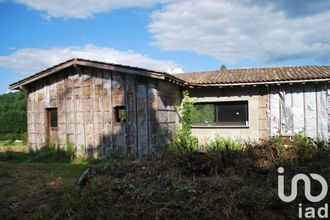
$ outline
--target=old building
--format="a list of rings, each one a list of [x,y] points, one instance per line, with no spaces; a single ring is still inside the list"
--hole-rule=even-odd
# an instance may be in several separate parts
[[[50,68],[11,85],[10,89],[21,89],[27,91],[28,95],[28,136],[29,146],[34,149],[39,148],[51,142],[57,142],[64,147],[67,140],[75,144],[78,154],[99,156],[105,155],[112,150],[119,150],[128,154],[145,154],[168,142],[170,131],[174,129],[179,119],[174,105],[180,104],[180,92],[183,81],[168,74],[139,68],[78,59],[73,59]]]
[[[208,107],[213,109],[214,114],[206,120],[195,121],[193,125],[193,134],[197,136],[202,140],[212,138],[216,136],[225,136],[237,139],[249,140],[256,140],[267,137],[279,135],[288,136],[301,132],[312,138],[327,141],[329,138],[330,90],[330,66],[306,66],[302,67],[286,67],[264,68],[229,70],[223,70],[204,72],[181,74],[175,76],[185,81],[190,85],[190,95],[201,109]]]
[[[181,103],[181,90],[188,89],[196,107],[195,116],[193,120],[193,133],[201,142],[219,136],[229,137],[244,140],[255,140],[277,135],[289,136],[301,132],[314,139],[329,140],[330,86],[330,66],[285,67],[211,71],[171,75],[166,73],[126,66],[80,59],[71,59],[13,84],[9,88],[25,90],[28,94],[28,136],[30,148],[38,148],[53,140],[64,146],[67,140],[75,144],[78,154],[100,156],[114,150],[119,150],[128,154],[145,154],[168,143],[171,133],[178,126],[179,116],[176,106]]]

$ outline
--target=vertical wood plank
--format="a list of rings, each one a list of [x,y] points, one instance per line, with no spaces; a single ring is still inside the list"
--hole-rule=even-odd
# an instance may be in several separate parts
[[[137,108],[137,125],[138,137],[138,141],[137,145],[139,149],[138,151],[138,155],[143,154],[141,155],[148,153],[148,133],[147,106],[147,99],[146,95],[147,91],[147,86],[145,82],[141,81],[137,83],[137,90],[136,95],[137,93],[137,98],[136,102],[138,103]]]
[[[149,100],[148,99],[149,111],[149,137],[150,151],[154,151],[157,147],[158,143],[157,136],[158,136],[157,123],[158,102],[158,96],[157,85],[157,81],[153,79],[149,81],[148,88],[149,86],[148,90],[149,96],[148,94]]]
[[[104,125],[103,129],[104,141],[103,140],[104,146],[104,156],[108,155],[112,149],[112,114],[111,93],[111,72],[109,71],[105,71],[103,76],[103,103]]]
[[[127,101],[127,107],[126,105],[127,113],[127,117],[126,121],[127,125],[127,153],[128,155],[132,155],[136,153],[137,145],[137,141],[138,137],[137,132],[137,126],[136,113],[137,115],[136,107],[137,103],[136,102],[136,88],[135,77],[130,75],[127,75],[126,81]]]
[[[113,107],[120,106],[125,106],[126,101],[125,98],[125,76],[123,76],[123,74],[117,72],[113,72],[112,75],[113,76],[112,81],[112,95]],[[113,137],[114,149],[115,151],[119,151],[125,153],[126,149],[126,122],[114,122],[113,125]],[[113,117],[115,121],[115,116],[113,113]]]

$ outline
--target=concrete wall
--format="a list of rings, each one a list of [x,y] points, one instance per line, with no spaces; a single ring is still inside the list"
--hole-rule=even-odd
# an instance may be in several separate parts
[[[34,149],[41,147],[47,143],[47,129],[46,108],[58,108],[58,142],[64,148],[66,137],[77,146],[77,153],[81,155],[91,155],[98,156],[107,155],[110,151],[119,150],[128,154],[144,154],[164,145],[169,141],[170,134],[178,122],[178,116],[174,106],[180,102],[180,87],[166,81],[113,71],[80,66],[67,69],[35,82],[29,86],[30,91],[28,95],[28,134],[29,146]],[[126,122],[115,122],[114,106],[126,106]]]
[[[251,86],[245,87],[225,87],[221,88],[217,87],[203,88],[195,88],[189,89],[191,98],[196,102],[211,102],[234,101],[248,101],[248,115],[249,121],[248,126],[229,126],[193,127],[192,130],[193,135],[198,137],[199,141],[202,142],[209,140],[218,136],[233,138],[239,140],[256,140],[269,136],[268,117],[267,113],[268,105],[268,96],[267,87],[263,86],[259,86],[255,87]]]

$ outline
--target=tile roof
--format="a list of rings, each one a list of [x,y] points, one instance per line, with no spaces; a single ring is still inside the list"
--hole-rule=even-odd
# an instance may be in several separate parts
[[[229,84],[252,83],[274,82],[285,81],[315,80],[318,79],[330,79],[330,66],[302,66],[298,67],[282,67],[260,68],[242,69],[224,70],[220,70],[200,72],[196,72],[179,74],[175,74],[176,77],[185,81],[192,85],[202,85]]]

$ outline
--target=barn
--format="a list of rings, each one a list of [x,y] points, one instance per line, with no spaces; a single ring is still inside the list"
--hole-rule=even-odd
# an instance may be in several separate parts
[[[330,110],[330,66],[278,67],[212,71],[178,74],[172,75],[167,73],[116,64],[80,59],[71,59],[12,84],[9,88],[24,90],[28,95],[28,136],[29,146],[34,149],[40,148],[50,142],[55,142],[64,147],[68,140],[77,147],[77,154],[101,157],[116,149],[129,155],[142,155],[168,144],[172,133],[180,122],[177,107],[182,101],[182,90],[189,90],[191,98],[195,103],[192,132],[202,142],[218,136],[229,137],[241,140],[256,140],[278,135],[291,136],[300,132],[314,139],[328,141],[330,128],[329,118]]]
[[[145,154],[167,144],[172,130],[175,129],[178,118],[176,107],[180,102],[181,87],[185,82],[169,74],[138,68],[80,59],[72,59],[57,65],[10,85],[10,89],[20,89],[26,91],[28,95],[27,105],[28,123],[28,140],[30,148],[37,149],[51,142],[55,142],[64,147],[68,140],[77,147],[77,154],[100,157],[107,154],[111,151],[120,151],[130,155],[136,155]]]

